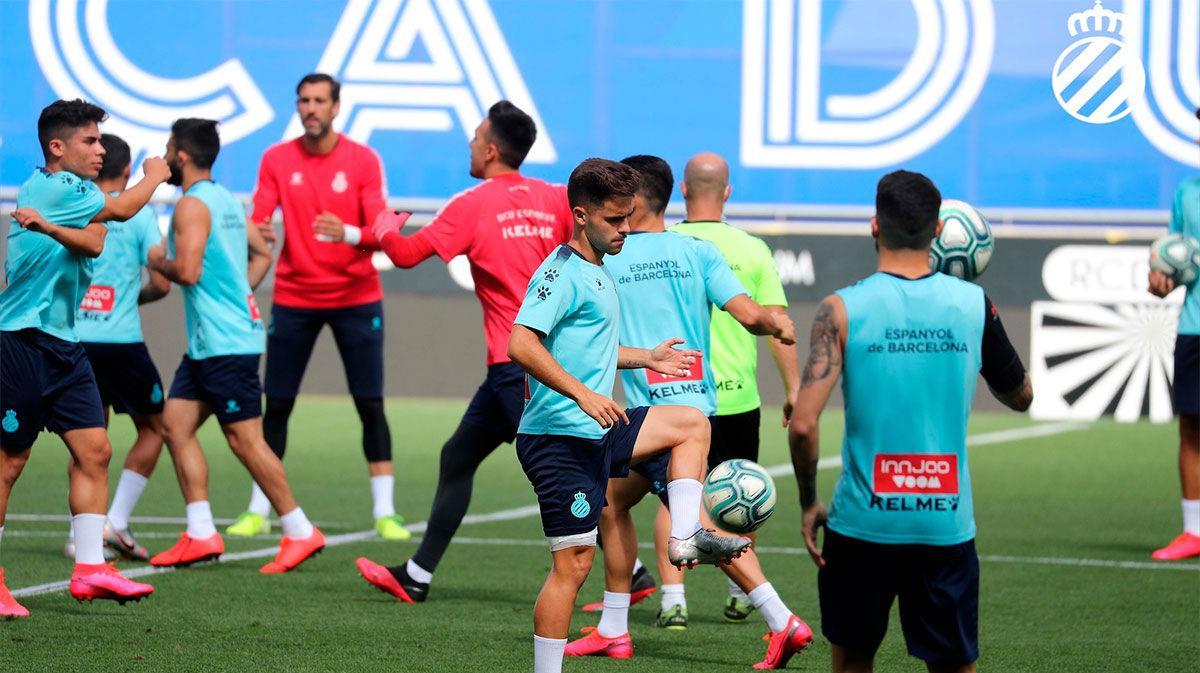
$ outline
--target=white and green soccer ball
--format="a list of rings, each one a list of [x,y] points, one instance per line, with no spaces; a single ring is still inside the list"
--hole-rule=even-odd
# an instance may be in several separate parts
[[[704,506],[715,524],[728,532],[743,534],[756,530],[773,514],[776,501],[776,491],[772,478],[760,464],[744,459],[732,459],[723,462],[714,467],[705,480],[703,491]]]
[[[1200,243],[1195,239],[1179,233],[1172,233],[1155,240],[1150,247],[1150,266],[1152,270],[1158,271],[1168,276],[1178,285],[1192,285],[1200,275]]]
[[[994,239],[989,223],[973,206],[960,200],[944,199],[938,215],[943,222],[942,232],[932,243],[929,260],[930,269],[971,281],[981,275],[988,266],[994,250]]]

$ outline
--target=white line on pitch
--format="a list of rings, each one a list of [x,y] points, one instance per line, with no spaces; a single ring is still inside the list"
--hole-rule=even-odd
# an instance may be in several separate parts
[[[6,519],[12,521],[47,522],[57,522],[66,523],[71,521],[72,516],[68,514],[7,514]],[[128,520],[132,523],[154,525],[186,525],[187,521],[184,517],[131,516]],[[346,526],[346,522],[320,521],[313,521],[315,525],[333,527]],[[226,525],[234,523],[237,519],[217,518],[212,522],[216,525]],[[276,526],[280,525],[278,519],[271,519],[271,523]]]
[[[1037,425],[968,437],[968,444],[973,445],[1015,441],[1026,438],[1046,436],[1087,428],[1087,424],[1073,423],[1054,423]],[[538,505],[529,505],[494,512],[464,517],[462,524],[468,524],[520,519],[536,515],[540,511]],[[268,548],[224,554],[214,563],[273,557],[278,551],[278,546]],[[374,530],[356,532],[327,536],[325,546],[330,547],[356,542],[377,539]],[[17,589],[11,593],[16,597],[31,596],[65,590],[69,584],[67,580]],[[129,578],[172,572],[176,568],[158,568],[150,566],[140,566],[123,570],[123,574]],[[821,459],[818,464],[818,470],[841,466],[840,457],[834,456]],[[775,475],[786,474],[791,468],[790,464],[772,466],[768,471]],[[416,522],[407,528],[414,533],[424,532],[428,522]],[[468,540],[480,538],[462,538]]]

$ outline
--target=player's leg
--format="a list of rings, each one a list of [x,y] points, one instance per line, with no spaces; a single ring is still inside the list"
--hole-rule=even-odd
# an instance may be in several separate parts
[[[665,504],[660,504],[655,518],[654,531],[656,558],[661,580],[661,595],[660,608],[654,625],[672,630],[686,629],[688,625],[688,612],[684,580],[685,572],[671,563],[668,557],[668,545],[671,533],[671,519],[669,510]]]
[[[8,502],[13,486],[22,472],[31,452],[31,448],[19,449],[9,449],[7,445],[0,443],[0,544],[2,542]],[[0,564],[0,617],[10,618],[28,616],[29,612],[26,608],[16,601],[7,588],[3,568]],[[6,402],[10,401],[5,397]]]
[[[900,619],[909,655],[924,660],[930,673],[973,673],[978,655],[978,613],[979,563],[974,544],[972,540],[961,544],[943,546],[921,545],[899,545],[903,549],[898,560]]]
[[[45,377],[44,358],[33,345],[27,342],[27,332],[0,331],[0,397],[0,470],[0,540],[3,536],[9,497],[29,458],[32,446],[42,426],[42,390]],[[3,569],[0,565],[0,617],[26,617],[30,612],[12,597],[7,588]]]
[[[1173,402],[1179,418],[1179,458],[1178,462],[1181,487],[1181,506],[1183,517],[1183,532],[1168,545],[1152,553],[1155,560],[1177,560],[1200,556],[1200,335],[1179,334],[1175,344],[1174,363]]]
[[[886,633],[892,604],[897,593],[896,560],[893,545],[879,545],[840,535],[826,528],[822,549],[825,564],[818,572],[818,588],[822,633],[831,644],[833,673],[868,673],[872,671],[875,654]]]
[[[173,463],[177,479],[185,504],[187,527],[174,546],[150,558],[150,563],[155,566],[185,566],[219,557],[224,551],[224,543],[216,529],[207,495],[208,466],[196,434],[198,429],[211,414],[211,406],[202,400],[196,373],[196,362],[185,357],[174,377],[170,397],[165,404],[163,416],[164,439]]]
[[[560,673],[568,636],[573,605],[580,588],[590,572],[595,553],[593,530],[590,544],[565,538],[551,541],[552,549],[552,566],[545,582],[538,595],[534,609],[534,673]]]
[[[727,460],[736,459],[745,459],[757,462],[760,443],[761,407],[745,412],[711,417],[712,427],[712,440],[707,467],[709,473],[717,465]],[[746,620],[754,608],[753,603],[734,581],[730,580],[728,584],[728,597],[723,614],[726,621],[733,623],[739,623]],[[745,536],[756,542],[756,534],[752,532]]]

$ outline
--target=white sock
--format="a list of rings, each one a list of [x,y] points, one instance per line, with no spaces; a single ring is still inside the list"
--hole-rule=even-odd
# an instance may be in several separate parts
[[[417,582],[427,584],[431,582],[432,577],[432,573],[419,565],[414,560],[408,559],[405,569],[410,578]]]
[[[565,647],[567,643],[567,639],[555,639],[543,638],[534,634],[534,673],[561,673]]]
[[[729,595],[733,598],[743,601],[749,600],[748,595],[744,592],[741,589],[732,579],[727,579],[729,590]]]
[[[269,499],[256,482],[252,482],[252,488],[250,501],[248,507],[249,511],[264,517],[269,516],[271,509],[271,505]]]
[[[619,593],[604,591],[603,610],[597,631],[602,636],[610,638],[619,636],[628,632],[628,615],[631,598],[631,593]]]
[[[383,475],[370,477],[370,485],[373,498],[373,517],[377,520],[383,517],[395,514],[393,499],[394,479],[393,475]]]
[[[76,546],[75,553],[75,564],[104,564],[103,547],[103,528],[106,518],[104,514],[86,513],[74,515],[73,520]]]
[[[140,474],[128,469],[123,469],[113,499],[108,512],[108,520],[116,530],[126,531],[129,527],[129,519],[146,486],[148,479]]]
[[[635,558],[635,564],[633,568],[633,573],[635,574],[644,567],[643,563],[640,560],[640,558]]]
[[[684,584],[681,583],[677,584],[665,584],[661,585],[661,607],[664,612],[669,610],[677,605],[686,609],[687,607]]]
[[[186,504],[187,532],[188,536],[195,539],[206,539],[217,533],[214,523],[209,501],[197,501]]]
[[[763,617],[767,624],[770,631],[774,633],[786,628],[792,614],[774,589],[770,582],[765,582],[750,592],[749,597],[751,601]]]
[[[300,507],[296,507],[295,509],[288,513],[281,516],[280,521],[285,536],[294,539],[305,539],[309,537],[313,534],[313,527],[303,511]]]
[[[69,524],[68,539],[73,541],[75,537],[75,530],[73,517]]]
[[[668,497],[668,505],[671,521],[671,536],[680,539],[686,539],[695,533],[700,527],[699,511],[702,493],[702,484],[694,479],[677,479],[667,483]]]
[[[1192,500],[1184,499],[1181,501],[1183,515],[1184,531],[1194,535],[1200,535],[1200,499]]]

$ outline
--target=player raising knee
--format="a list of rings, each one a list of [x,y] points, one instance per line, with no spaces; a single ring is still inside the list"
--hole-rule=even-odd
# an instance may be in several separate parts
[[[324,548],[324,535],[314,527],[295,501],[282,464],[264,440],[261,415],[262,392],[258,372],[264,334],[261,318],[252,291],[267,273],[273,259],[258,229],[247,227],[243,206],[228,190],[212,181],[212,166],[221,147],[215,120],[177,119],[166,148],[172,184],[181,186],[184,192],[175,209],[168,238],[169,258],[161,245],[150,250],[149,267],[182,286],[189,346],[174,376],[164,415],[166,439],[186,505],[187,529],[173,547],[151,558],[152,566],[184,566],[218,557],[225,550],[222,538],[216,530],[207,497],[207,465],[195,433],[210,415],[215,415],[232,451],[267,495],[280,517],[284,534],[277,556],[260,570],[267,575],[289,571]]]
[[[938,218],[942,197],[928,177],[898,170],[879,180],[872,229],[878,247],[878,272],[824,299],[813,322],[809,352],[789,429],[789,442],[802,505],[802,531],[807,549],[817,565],[822,631],[831,643],[834,673],[869,671],[887,629],[892,602],[899,596],[900,618],[909,654],[925,661],[930,672],[974,672],[977,653],[979,570],[967,449],[967,425],[979,372],[997,398],[1012,409],[1026,411],[1032,402],[1032,386],[992,304],[979,286],[928,269],[929,246],[942,228]],[[829,516],[816,493],[820,415],[840,376],[845,403],[845,433],[842,449],[843,471],[835,488]],[[824,548],[817,548],[817,528],[825,526]]]
[[[667,491],[672,513],[669,555],[675,565],[727,562],[744,552],[751,542],[747,538],[718,535],[700,526],[701,482],[710,435],[705,416],[693,407],[665,406],[624,410],[610,398],[617,369],[649,368],[661,374],[686,377],[697,353],[673,349],[681,340],[671,339],[650,350],[619,346],[619,306],[615,280],[603,263],[605,255],[619,254],[629,230],[634,198],[641,181],[631,167],[602,159],[586,159],[571,173],[567,194],[575,221],[572,239],[549,256],[533,275],[509,342],[509,356],[528,372],[528,398],[517,435],[517,456],[538,497],[543,528],[551,548],[552,567],[534,608],[534,673],[560,672],[575,598],[591,567],[605,489],[610,476],[625,476],[630,466],[669,450]]]
[[[107,115],[101,108],[80,100],[58,101],[43,109],[38,121],[38,135],[46,165],[37,169],[19,190],[14,218],[18,226],[9,232],[5,273],[8,284],[0,294],[0,442],[0,534],[2,538],[10,491],[22,471],[38,433],[44,428],[60,435],[71,455],[69,499],[75,536],[75,564],[68,590],[78,600],[111,599],[122,603],[149,595],[153,587],[128,580],[104,561],[102,539],[107,499],[107,467],[111,454],[102,407],[91,366],[75,332],[75,315],[90,275],[91,260],[102,253],[106,231],[103,222],[130,219],[146,205],[156,187],[170,176],[165,162],[156,156],[143,162],[144,179],[117,197],[108,196],[92,182],[102,168],[104,152],[98,127]],[[0,617],[28,616],[28,611],[11,597],[0,567]]]
[[[670,165],[656,156],[628,157],[621,162],[638,170],[642,183],[635,198],[631,229],[620,254],[605,261],[619,291],[621,341],[631,344],[653,344],[679,334],[685,347],[709,354],[711,306],[725,310],[750,333],[773,336],[790,345],[795,341],[794,327],[786,313],[773,313],[752,300],[719,251],[710,243],[665,230],[664,213],[674,185]],[[665,453],[637,464],[626,478],[610,478],[600,524],[605,570],[604,608],[598,626],[584,637],[568,644],[565,654],[577,656],[592,655],[627,658],[634,652],[628,628],[631,582],[636,555],[636,530],[629,510],[651,490],[663,498],[667,481]],[[771,633],[767,655],[754,669],[782,669],[792,655],[811,643],[812,629],[789,610],[762,571],[755,554],[750,550],[722,569],[759,609]],[[689,376],[666,376],[650,371],[622,371],[623,387],[630,406],[689,405],[711,418],[717,406],[713,374],[705,356],[693,362]]]

